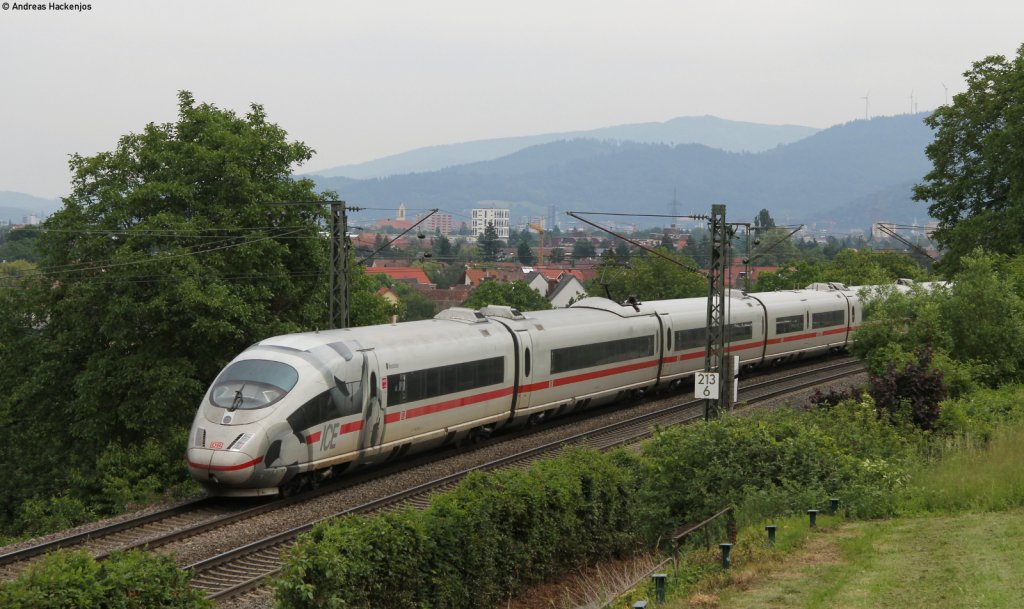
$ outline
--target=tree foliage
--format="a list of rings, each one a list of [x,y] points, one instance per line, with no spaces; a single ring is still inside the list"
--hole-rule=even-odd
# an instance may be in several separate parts
[[[837,282],[852,286],[893,284],[897,279],[924,280],[928,278],[927,271],[912,259],[902,254],[890,252],[874,252],[866,250],[843,249],[830,261],[797,261],[775,271],[760,273],[753,290],[760,291],[801,288],[816,282]]]
[[[180,430],[188,426],[206,386],[229,359],[256,341],[272,335],[323,327],[327,318],[327,242],[320,236],[322,213],[319,204],[274,206],[275,202],[320,201],[311,180],[292,178],[292,168],[308,160],[314,151],[301,142],[288,142],[285,131],[268,120],[262,107],[254,104],[243,117],[209,104],[197,104],[189,93],[181,92],[175,122],[147,125],[142,132],[121,136],[114,151],[71,158],[72,190],[38,237],[39,271],[19,278],[20,289],[0,294],[0,365],[8,385],[0,401],[0,462],[10,474],[0,504],[0,526],[17,517],[17,505],[28,498],[62,494],[90,501],[104,486],[96,461],[114,444],[131,454],[154,454],[179,464],[185,459]],[[352,301],[376,302],[356,286]],[[156,441],[164,450],[137,451],[147,441]],[[362,308],[353,303],[353,319]]]
[[[949,269],[958,269],[960,260],[978,246],[1006,254],[1024,254],[1024,148],[1020,144],[1024,139],[1024,44],[1015,57],[991,56],[975,63],[965,74],[967,90],[955,96],[952,105],[941,106],[924,121],[935,130],[935,139],[925,150],[934,167],[914,190],[914,200],[929,202],[929,214],[940,222],[934,237],[947,251],[942,262]]]
[[[155,607],[170,609],[207,609],[214,606],[201,590],[189,586],[190,574],[176,566],[172,557],[139,551],[115,552],[106,560],[101,563],[84,551],[57,550],[30,567],[15,580],[0,584],[0,605],[8,609],[54,609],[95,607],[99,608],[144,609]]]
[[[524,241],[520,241],[517,247],[517,257],[520,263],[528,266],[534,264],[536,261],[536,257],[528,242]]]
[[[39,261],[40,257],[36,246],[38,237],[41,231],[41,227],[35,226],[27,226],[14,229],[7,227],[0,228],[0,263],[4,262],[23,261],[35,263]]]
[[[955,394],[960,393],[956,387],[967,388],[979,384],[992,386],[1024,380],[1024,263],[996,254],[986,253],[980,249],[961,259],[962,271],[953,276],[949,289],[913,290],[908,294],[892,291],[870,297],[865,307],[867,322],[858,331],[854,351],[865,359],[870,371],[877,376],[883,375],[894,362],[898,369],[916,360],[914,353],[924,348],[934,356],[930,367],[942,370],[948,387]]]
[[[483,261],[495,261],[502,244],[501,240],[499,239],[497,230],[492,223],[488,223],[483,234],[478,241],[478,245]]]
[[[510,306],[521,311],[547,310],[552,308],[551,304],[538,292],[532,288],[524,281],[507,282],[492,280],[488,280],[481,283],[461,305],[465,307],[479,308],[489,305],[499,305]]]
[[[630,296],[635,296],[642,300],[654,300],[706,296],[708,287],[706,278],[693,271],[697,266],[695,262],[680,254],[672,254],[666,250],[659,251],[676,262],[671,261],[656,255],[633,256],[628,265],[621,265],[615,255],[609,250],[598,269],[598,275],[587,287],[589,294],[609,294],[613,300],[621,301]]]
[[[574,260],[582,260],[596,256],[596,250],[592,242],[587,238],[580,238],[574,242],[572,250],[572,256]]]

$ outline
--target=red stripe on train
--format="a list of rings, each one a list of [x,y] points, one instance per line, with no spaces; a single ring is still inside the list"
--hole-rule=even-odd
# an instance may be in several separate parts
[[[258,457],[245,463],[234,465],[208,465],[196,463],[189,460],[188,462],[190,467],[197,469],[207,469],[211,471],[235,471],[255,466],[263,461],[263,456]]]
[[[561,386],[594,379],[647,368],[655,367],[659,364],[659,360],[652,360],[605,370],[590,372],[553,380],[553,386]]]
[[[504,388],[483,393],[417,407],[394,413],[390,413],[385,416],[385,424],[444,411],[489,400],[511,395],[513,391],[512,387]]]

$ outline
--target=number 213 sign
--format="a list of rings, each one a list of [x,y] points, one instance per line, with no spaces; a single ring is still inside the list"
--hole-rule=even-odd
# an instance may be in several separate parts
[[[695,373],[695,399],[718,399],[720,394],[719,374],[714,372],[699,372]]]

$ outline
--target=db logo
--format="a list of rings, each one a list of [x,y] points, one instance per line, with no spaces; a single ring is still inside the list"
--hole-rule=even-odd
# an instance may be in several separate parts
[[[223,442],[217,441],[210,443],[210,447],[213,449],[222,449],[224,445],[223,446]]]

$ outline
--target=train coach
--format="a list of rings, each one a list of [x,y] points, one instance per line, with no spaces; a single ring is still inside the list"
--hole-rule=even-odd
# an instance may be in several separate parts
[[[604,298],[585,298],[569,308],[522,313],[510,307],[454,308],[443,311],[430,320],[286,335],[261,340],[231,361],[208,389],[193,423],[187,455],[190,473],[210,495],[249,496],[287,493],[358,466],[380,462],[445,445],[676,384],[704,367],[707,300],[696,298],[620,304]],[[816,284],[806,289],[765,293],[730,292],[726,301],[727,351],[740,357],[742,365],[760,365],[847,347],[862,318],[857,292],[840,284]]]

